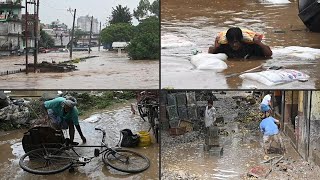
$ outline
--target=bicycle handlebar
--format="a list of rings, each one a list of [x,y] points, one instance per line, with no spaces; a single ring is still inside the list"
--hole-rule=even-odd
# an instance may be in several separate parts
[[[98,130],[103,132],[103,134],[106,134],[105,130],[99,128],[95,128],[95,130]]]

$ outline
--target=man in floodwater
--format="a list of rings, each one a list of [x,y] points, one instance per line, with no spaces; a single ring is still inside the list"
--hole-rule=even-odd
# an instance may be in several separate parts
[[[216,110],[213,106],[213,101],[214,100],[210,99],[207,104],[205,112],[205,121],[206,133],[205,142],[206,146],[210,147],[213,146],[217,146],[220,144],[213,144],[213,141],[210,140],[213,138],[219,138],[217,137],[212,137],[214,136],[214,132],[218,132],[217,127],[215,127],[216,115]],[[217,140],[216,143],[218,142]]]
[[[260,125],[260,129],[263,134],[263,147],[265,154],[268,154],[270,150],[272,142],[275,141],[280,145],[280,148],[283,154],[286,150],[281,137],[279,129],[277,124],[281,123],[276,119],[271,116],[271,112],[270,109],[267,113],[267,117],[266,117],[261,121]]]
[[[272,52],[269,46],[266,45],[261,42],[261,38],[257,35],[254,36],[253,40],[253,44],[250,44],[243,42],[243,34],[241,29],[237,27],[233,27],[228,30],[226,34],[226,38],[228,42],[228,44],[220,44],[219,41],[219,36],[216,38],[214,47],[209,47],[208,53],[214,54],[221,53],[225,53],[228,57],[229,58],[243,58],[247,59],[251,57],[251,56],[260,57],[270,57],[272,56]]]
[[[70,96],[65,98],[63,97],[59,97],[52,100],[46,101],[45,101],[43,105],[47,113],[47,119],[50,119],[52,124],[57,128],[61,129],[65,129],[69,128],[69,132],[70,140],[72,145],[76,145],[79,143],[73,142],[75,133],[74,126],[75,126],[84,144],[85,142],[86,144],[86,139],[83,134],[80,127],[78,119],[78,111],[76,107],[77,102],[75,98]]]

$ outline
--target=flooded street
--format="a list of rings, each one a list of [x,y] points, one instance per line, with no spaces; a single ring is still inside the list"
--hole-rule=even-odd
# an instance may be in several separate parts
[[[55,89],[59,88],[64,89],[142,89],[144,88],[157,89],[159,85],[159,61],[155,60],[130,60],[124,52],[120,55],[115,52],[109,52],[103,49],[99,52],[96,47],[92,49],[91,56],[99,56],[97,57],[88,59],[79,63],[74,63],[77,67],[78,71],[62,73],[33,73],[33,68],[29,69],[32,73],[27,74],[22,73],[0,76],[0,88],[11,89]],[[18,70],[26,67],[23,65],[13,65],[16,64],[25,64],[25,56],[16,56],[14,57],[1,57],[0,60],[1,65],[0,70],[2,72],[13,70]],[[54,61],[57,62],[69,60],[69,53],[63,53],[49,52],[51,53],[39,54],[38,58],[38,62],[45,61],[50,62]],[[88,52],[74,52],[73,59],[88,56]],[[33,56],[29,55],[29,63],[33,63]]]
[[[163,180],[176,179],[210,180],[211,179],[228,180],[251,179],[246,175],[250,170],[256,167],[261,167],[270,168],[269,163],[260,163],[275,156],[281,156],[281,154],[275,152],[265,155],[262,147],[263,143],[262,140],[263,136],[259,128],[260,119],[256,116],[259,111],[259,103],[252,105],[244,105],[246,102],[239,102],[237,108],[236,97],[245,97],[249,94],[242,92],[236,92],[228,91],[227,95],[215,94],[217,100],[212,104],[216,109],[217,119],[222,116],[225,122],[217,123],[219,130],[219,146],[223,148],[221,156],[217,155],[217,152],[205,151],[205,135],[204,130],[189,132],[179,136],[172,136],[166,131],[161,131],[161,176]],[[319,172],[320,168],[309,163],[303,160],[293,147],[288,137],[281,133],[287,152],[284,156],[283,161],[277,165],[274,165],[272,172],[265,178],[270,180],[277,179],[308,179],[316,180],[320,178],[320,174],[315,172]],[[279,148],[279,144],[273,143],[271,147]]]
[[[0,137],[0,173],[1,179],[45,179],[49,180],[58,179],[125,179],[159,179],[159,148],[158,144],[153,143],[150,147],[145,147],[131,148],[131,150],[139,152],[149,158],[150,162],[150,168],[143,172],[138,174],[128,174],[122,173],[104,165],[102,161],[102,155],[96,158],[92,159],[92,161],[85,166],[76,168],[75,173],[70,173],[67,171],[57,174],[44,176],[40,175],[34,175],[23,171],[19,166],[19,159],[24,153],[21,142],[23,134],[26,130],[15,130],[17,131],[1,132]],[[80,123],[84,135],[87,139],[87,145],[100,145],[102,134],[93,128],[100,128],[105,129],[107,134],[106,141],[110,147],[114,147],[118,143],[120,136],[120,130],[127,128],[130,128],[135,134],[139,131],[147,131],[149,128],[149,124],[141,119],[139,115],[132,115],[129,104],[124,104],[123,106],[114,109],[106,110],[102,112],[98,112],[87,118],[80,118],[82,119]],[[84,148],[76,148],[76,150],[79,154],[90,157],[94,155],[94,148],[82,147]],[[82,142],[77,132],[76,133],[75,141]],[[69,133],[64,132],[65,136],[67,137]]]
[[[171,87],[177,89],[199,89],[203,88],[224,89],[239,89],[258,88],[267,89],[271,88],[290,89],[296,88],[301,89],[309,89],[320,88],[320,78],[319,73],[320,61],[320,33],[309,32],[298,16],[298,2],[293,0],[287,1],[265,0],[235,0],[227,1],[191,0],[187,1],[177,0],[172,1],[168,0],[163,0],[161,6],[161,43],[162,47],[161,54],[161,72],[162,80],[161,84],[162,88]],[[229,59],[225,61],[228,67],[222,71],[196,69],[190,62],[192,55],[192,51],[197,50],[203,53],[207,53],[208,47],[213,45],[217,33],[234,26],[245,28],[264,34],[264,38],[263,42],[271,47],[273,54],[272,59],[251,59],[246,61]],[[305,82],[294,82],[272,86],[268,86],[262,83],[251,80],[241,78],[237,75],[230,77],[226,76],[231,74],[243,72],[261,65],[266,69],[272,66],[281,66],[287,69],[294,69],[303,72],[310,76],[309,81]]]

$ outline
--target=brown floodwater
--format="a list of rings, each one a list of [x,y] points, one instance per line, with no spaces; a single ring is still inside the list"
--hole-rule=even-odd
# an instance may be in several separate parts
[[[148,157],[151,163],[149,168],[144,172],[137,174],[128,174],[122,173],[104,165],[101,156],[93,159],[92,161],[85,166],[76,168],[75,173],[70,173],[67,171],[53,175],[34,175],[23,171],[19,166],[19,159],[24,153],[21,142],[23,134],[26,130],[14,130],[16,131],[0,132],[0,173],[1,179],[47,179],[47,180],[62,179],[74,180],[79,179],[131,179],[159,179],[159,146],[155,143],[148,147],[140,147],[132,149]],[[130,106],[124,105],[115,109],[106,110],[103,112],[98,112],[89,118],[83,119],[80,123],[83,132],[87,139],[87,145],[99,145],[102,137],[101,133],[94,130],[95,127],[97,127],[105,129],[107,134],[106,141],[109,146],[115,146],[118,142],[120,135],[120,129],[129,128],[135,133],[139,131],[147,131],[149,127],[148,123],[143,121],[138,115],[131,115]],[[76,151],[82,155],[87,156],[93,156],[94,148],[77,148]],[[76,133],[75,141],[82,142],[77,132]],[[66,136],[68,136],[66,132],[64,132]]]
[[[98,56],[76,64],[78,71],[62,73],[28,73],[30,74],[20,73],[3,76],[0,76],[0,88],[5,89],[145,89],[158,89],[159,85],[159,60],[130,60],[125,53],[120,54],[104,50],[98,51],[96,47],[92,49],[91,56]],[[11,57],[0,57],[0,72],[4,72],[8,70],[17,70],[25,68],[24,64],[25,62],[25,56],[15,56]],[[65,53],[49,52],[51,53],[39,54],[38,62],[45,61],[51,62],[53,61],[57,62],[69,60],[69,53]],[[77,58],[89,56],[87,52],[74,52],[73,58]],[[33,56],[29,56],[29,63],[33,62]]]
[[[161,34],[162,38],[161,63],[161,88],[172,87],[178,89],[198,89],[203,88],[224,89],[228,88],[235,89],[245,89],[252,87],[257,88],[306,89],[320,88],[320,78],[319,73],[320,61],[320,53],[311,58],[301,58],[308,56],[307,47],[314,48],[313,50],[319,52],[320,46],[320,33],[315,33],[308,31],[298,16],[298,2],[292,0],[288,3],[279,4],[264,0],[230,0],[230,1],[218,0],[212,1],[208,0],[161,0]],[[272,50],[276,50],[271,59],[251,59],[246,61],[242,61],[229,59],[225,61],[228,66],[226,70],[219,72],[212,70],[197,70],[190,62],[191,52],[196,49],[203,52],[207,52],[208,47],[213,45],[216,34],[233,26],[244,27],[264,34],[264,43],[270,46]],[[226,75],[245,71],[261,65],[265,67],[276,66],[282,66],[286,68],[294,69],[307,73],[310,77],[309,82],[295,82],[273,86],[267,86],[261,83],[241,79],[238,75],[228,78]],[[284,50],[281,54],[282,49],[290,46],[295,46],[302,47],[301,52],[302,56],[291,56],[296,52]]]
[[[268,168],[270,167],[260,162],[275,156],[279,156],[279,154],[272,154],[264,155],[262,144],[262,135],[258,130],[254,131],[243,128],[239,128],[239,123],[232,122],[224,127],[229,132],[229,136],[220,135],[219,142],[220,146],[223,147],[223,155],[220,157],[213,155],[203,149],[204,147],[204,138],[196,141],[185,143],[174,144],[170,146],[161,148],[161,172],[167,172],[164,174],[177,174],[183,177],[192,177],[192,179],[203,179],[207,180],[212,179],[230,180],[249,179],[251,178],[247,177],[247,172],[252,168],[258,166],[265,166]],[[294,161],[302,161],[301,157],[294,149],[290,143],[289,139],[282,134],[287,151],[285,158],[288,158]],[[267,179],[286,179],[289,177],[280,171],[274,170],[268,177]],[[313,172],[309,171],[304,173],[308,175],[308,179],[312,179],[314,180],[318,178],[318,174],[310,174]],[[300,179],[294,177],[301,177],[303,173],[298,174],[291,172],[293,173],[289,173],[293,179]],[[162,131],[162,138],[167,138],[164,136],[169,136],[168,132]],[[279,148],[279,144],[273,143],[273,147]],[[292,163],[292,167],[299,169],[296,167]]]

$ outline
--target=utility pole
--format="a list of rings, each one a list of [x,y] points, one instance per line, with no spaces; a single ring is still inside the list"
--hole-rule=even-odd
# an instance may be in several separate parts
[[[34,72],[36,72],[37,67],[36,69],[38,58],[38,28],[39,12],[39,0],[37,0],[37,3],[34,3],[34,24],[33,22],[34,26],[34,42],[35,40],[34,49]]]
[[[28,39],[27,35],[28,25],[28,15],[27,6],[28,4],[27,0],[25,2],[25,48],[26,52],[25,50],[26,56],[25,54],[26,62],[26,74],[28,74]]]
[[[90,30],[89,41],[89,51],[88,51],[90,55],[91,49],[91,43],[92,35],[93,21],[93,17],[92,15],[91,20]]]
[[[100,24],[99,33],[98,46],[98,51],[100,51],[101,41],[101,21]]]
[[[76,9],[74,9],[73,19],[73,23],[71,36],[70,47],[70,59],[72,59],[72,55],[73,45],[74,34],[75,22],[76,13]],[[68,11],[72,12],[72,9],[71,11],[70,7]]]

